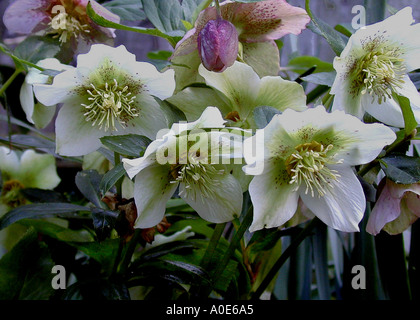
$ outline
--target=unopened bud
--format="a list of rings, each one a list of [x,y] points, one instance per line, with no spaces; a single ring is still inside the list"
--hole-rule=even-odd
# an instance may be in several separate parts
[[[216,20],[210,20],[200,32],[198,36],[198,49],[202,63],[203,63],[204,67],[210,71],[221,72],[235,63],[238,53],[238,32],[232,23],[221,18],[217,18]]]

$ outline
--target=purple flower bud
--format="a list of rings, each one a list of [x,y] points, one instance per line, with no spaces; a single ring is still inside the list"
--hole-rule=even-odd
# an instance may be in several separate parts
[[[221,72],[235,63],[238,53],[238,33],[233,24],[226,20],[219,18],[215,20],[210,20],[200,32],[198,36],[198,50],[204,67],[210,71]]]

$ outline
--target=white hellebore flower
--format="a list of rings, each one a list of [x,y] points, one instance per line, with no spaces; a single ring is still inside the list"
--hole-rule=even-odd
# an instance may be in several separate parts
[[[36,68],[30,68],[21,87],[20,94],[20,100],[22,108],[24,111],[29,122],[34,124],[38,128],[43,128],[50,123],[55,113],[56,109],[55,107],[47,107],[40,103],[35,103],[34,99],[33,88],[33,84],[49,84],[52,80],[52,76],[45,74],[40,70]],[[73,69],[73,67],[60,63],[56,58],[47,58],[38,62],[37,65],[42,68],[59,72]]]
[[[224,164],[215,164],[209,159],[216,150],[220,152],[220,148],[224,143],[222,137],[225,133],[201,131],[201,128],[223,128],[225,121],[217,107],[208,107],[197,121],[186,124],[174,124],[169,132],[160,139],[155,140],[150,144],[141,158],[131,160],[123,159],[124,167],[130,178],[135,177],[134,195],[138,216],[135,224],[135,228],[147,228],[155,226],[163,219],[167,202],[179,186],[179,194],[203,219],[215,223],[221,223],[229,221],[240,215],[242,207],[243,198],[241,185],[229,172]],[[163,160],[168,152],[168,162]],[[230,153],[226,152],[225,156],[230,157]]]
[[[340,57],[335,57],[334,66],[337,72],[337,76],[330,92],[335,95],[333,110],[343,110],[361,119],[366,112],[385,124],[401,128],[405,126],[401,108],[392,95],[396,94],[409,98],[416,120],[420,122],[420,95],[407,73],[416,69],[420,68],[420,39],[418,35],[420,31],[420,24],[413,24],[412,9],[407,7],[381,22],[359,29],[350,38]]]
[[[346,232],[359,231],[358,224],[363,216],[365,208],[365,196],[360,183],[351,167],[357,165],[368,163],[375,159],[384,147],[394,141],[396,136],[392,130],[382,124],[365,124],[355,117],[340,111],[328,113],[322,105],[302,112],[289,109],[280,115],[275,115],[269,124],[262,130],[257,131],[254,136],[245,140],[244,154],[247,165],[243,168],[246,174],[255,175],[249,186],[249,190],[254,209],[254,219],[249,231],[282,226],[291,219],[297,210],[299,198],[303,201],[304,205],[326,224],[335,229]],[[264,152],[251,157],[255,141],[264,141]],[[255,171],[262,169],[258,164],[263,164],[263,173]]]
[[[115,48],[100,44],[92,46],[88,53],[79,55],[77,59],[77,68],[73,68],[55,76],[52,85],[34,85],[35,96],[40,102],[48,106],[63,103],[56,120],[56,135],[57,153],[69,156],[85,155],[98,149],[101,145],[100,138],[104,136],[134,133],[153,138],[159,129],[167,127],[167,120],[163,111],[154,97],[164,100],[173,94],[175,86],[174,73],[171,69],[161,74],[153,65],[146,62],[137,62],[135,56],[127,51],[123,45]]]

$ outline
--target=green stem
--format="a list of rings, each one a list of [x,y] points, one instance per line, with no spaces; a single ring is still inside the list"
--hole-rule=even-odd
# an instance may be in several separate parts
[[[118,273],[123,275],[126,271],[131,261],[133,254],[138,243],[139,238],[141,235],[141,229],[135,229],[134,235],[131,239],[128,244],[128,247],[122,260],[122,262],[118,271]]]
[[[213,1],[215,2],[215,5],[217,14],[217,18],[219,19],[221,18],[221,14],[220,5],[218,0]]]
[[[232,256],[239,245],[246,231],[252,223],[253,215],[253,207],[251,205],[241,224],[239,228],[233,237],[231,242],[228,248],[213,273],[212,285],[208,286],[205,291],[205,298],[209,295],[213,289],[213,287],[217,282],[219,278],[222,274],[229,262]]]
[[[115,183],[116,189],[117,197],[122,198],[122,183],[124,176],[123,176]],[[116,166],[120,164],[121,162],[120,155],[118,152],[114,152],[114,166]]]
[[[15,70],[14,72],[4,84],[0,89],[0,96],[3,96],[6,90],[15,79],[21,72],[20,70]]]
[[[287,260],[291,255],[299,246],[304,239],[309,235],[318,222],[318,218],[315,217],[310,223],[306,225],[304,229],[300,232],[294,240],[281,255],[270,270],[260,285],[254,293],[251,298],[253,300],[258,300],[262,294],[277,274],[280,269]]]
[[[123,250],[124,244],[124,240],[121,236],[119,243],[118,250],[115,258],[113,267],[111,275],[113,275],[117,273],[119,264],[121,259],[121,257]]]
[[[227,223],[221,223],[216,225],[213,233],[212,238],[211,238],[205,253],[201,261],[200,265],[203,269],[207,269],[210,263],[215,252],[220,239],[225,229]]]

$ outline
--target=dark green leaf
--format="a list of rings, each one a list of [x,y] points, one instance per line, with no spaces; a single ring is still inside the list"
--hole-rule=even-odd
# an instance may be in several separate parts
[[[54,57],[60,50],[60,47],[58,41],[44,36],[30,36],[20,43],[14,50],[14,54],[21,59],[34,63],[36,63],[41,60]]]
[[[302,73],[308,70],[313,67],[317,67],[314,71],[314,73],[326,72],[333,72],[335,71],[333,66],[331,63],[323,61],[320,59],[316,57],[310,56],[300,56],[291,59],[288,64],[289,68],[290,66],[294,72],[298,73]]]
[[[0,220],[0,230],[5,228],[10,225],[20,220],[25,219],[29,219],[46,218],[53,217],[80,218],[84,219],[88,218],[86,216],[82,216],[77,213],[84,212],[88,211],[88,208],[83,206],[73,204],[65,203],[49,203],[47,204],[31,204],[23,206],[18,207],[10,211],[3,216]]]
[[[146,19],[146,17],[142,9],[141,1],[137,0],[114,0],[102,4],[104,7],[121,18],[121,20],[130,21],[140,21]]]
[[[87,13],[90,18],[97,24],[101,26],[122,30],[135,32],[160,37],[166,39],[174,48],[178,41],[182,38],[182,34],[176,34],[170,35],[160,31],[161,30],[153,29],[127,26],[110,21],[99,15],[95,12],[90,4],[88,4],[87,9]]]
[[[381,159],[381,166],[385,173],[387,178],[398,184],[412,184],[420,182],[420,158],[416,157],[411,157],[403,155],[393,156],[385,157]]]
[[[66,198],[60,193],[55,191],[49,190],[40,189],[32,188],[27,188],[20,191],[23,193],[26,199],[27,199],[32,202],[36,203],[40,203],[65,202]]]
[[[10,137],[11,142],[14,146],[15,145],[43,150],[49,153],[54,155],[55,153],[55,142],[41,137],[29,135],[19,134],[15,134]],[[8,139],[0,138],[1,141],[8,141]]]
[[[97,207],[101,208],[106,208],[105,204],[101,201],[101,197],[99,189],[100,183],[103,177],[95,170],[87,170],[76,173],[75,182],[79,190],[84,196],[87,199]]]
[[[306,10],[312,21],[308,24],[307,28],[314,32],[314,33],[319,35],[323,37],[328,43],[336,54],[338,57],[341,53],[346,45],[342,37],[342,35],[329,25],[320,19],[314,16],[310,8],[310,0],[306,0]]]
[[[118,213],[109,210],[105,210],[97,208],[92,208],[92,215],[93,225],[97,236],[99,241],[102,241],[110,236],[111,232],[115,225],[116,221],[118,217]]]
[[[320,85],[329,86],[330,88],[333,84],[335,80],[336,76],[336,72],[332,72],[323,72],[312,74],[308,76],[302,77],[301,79],[308,82]]]
[[[48,300],[54,291],[51,285],[51,281],[53,277],[51,271],[54,264],[49,254],[49,250],[38,241],[36,232],[30,230],[13,248],[12,250],[4,255],[0,261],[0,300],[10,300],[15,299],[26,300]]]
[[[376,23],[381,21],[385,19],[385,15],[387,6],[387,0],[364,0],[364,7],[366,10],[366,22],[368,25]]]
[[[417,128],[418,124],[415,118],[409,99],[405,97],[397,95],[393,96],[399,104],[401,108],[403,115],[404,119],[406,136],[410,135],[413,131],[413,130]]]
[[[314,263],[318,293],[320,300],[329,300],[331,297],[331,293],[329,280],[328,267],[327,239],[327,229],[325,225],[318,224],[315,230],[313,237]]]
[[[101,194],[104,195],[112,188],[119,179],[125,175],[125,170],[122,163],[119,163],[119,164],[106,173],[103,177],[100,183],[99,189]]]
[[[144,136],[133,134],[128,135],[107,136],[100,139],[104,146],[108,147],[111,150],[125,156],[140,157],[143,153],[152,140]]]
[[[281,114],[281,111],[272,107],[268,106],[262,106],[254,109],[254,119],[256,124],[259,129],[264,129],[276,114]]]
[[[145,14],[150,21],[156,28],[162,32],[167,34],[176,31],[185,30],[183,25],[181,21],[183,17],[182,12],[181,6],[178,0],[168,0],[164,1],[154,0],[141,0]],[[177,35],[182,35],[182,33],[178,33]]]

